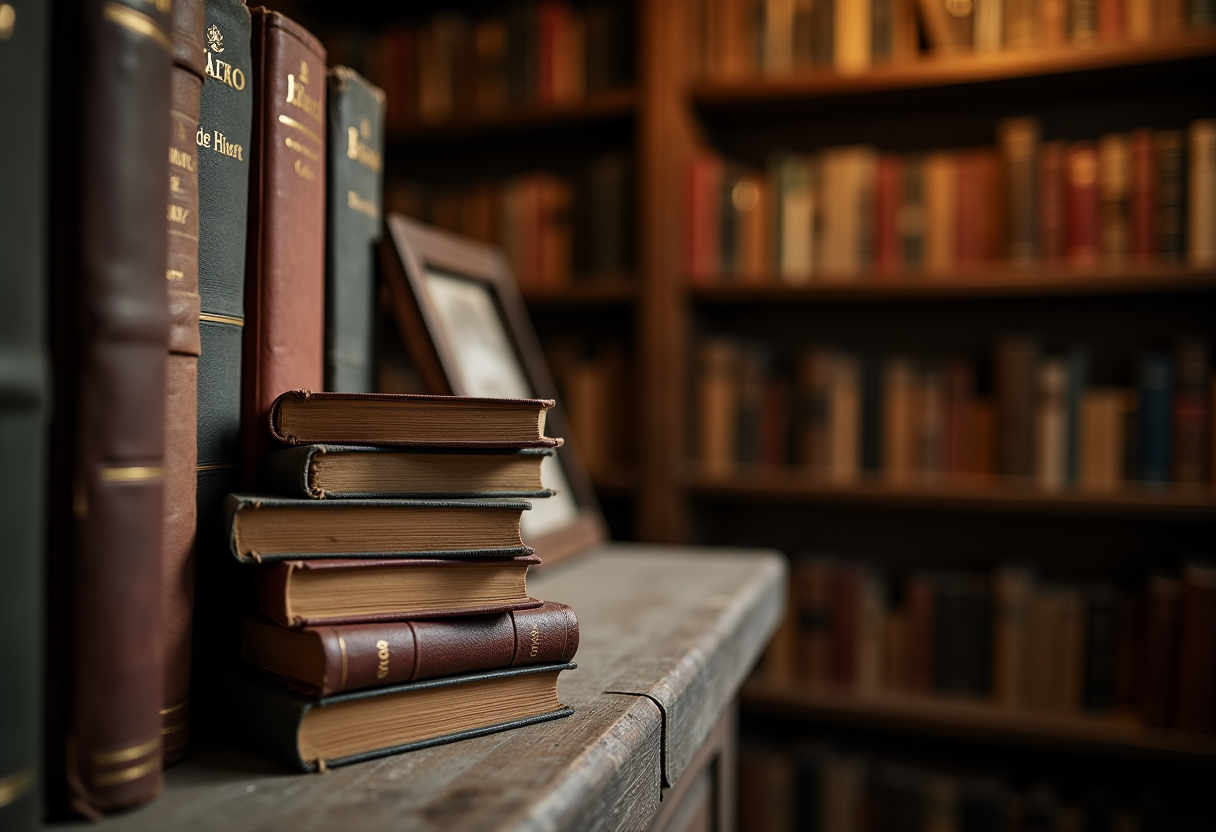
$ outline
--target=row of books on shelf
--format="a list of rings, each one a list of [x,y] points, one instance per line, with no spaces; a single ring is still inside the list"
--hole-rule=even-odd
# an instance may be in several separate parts
[[[571,339],[556,339],[545,344],[545,351],[573,434],[578,437],[578,449],[584,465],[591,474],[620,471],[634,459],[637,438],[631,409],[636,406],[636,397],[630,387],[632,382],[627,354],[621,343],[607,342],[586,345]]]
[[[47,581],[0,583],[1,606],[28,612],[14,627],[13,684],[23,686],[0,726],[5,771],[3,828],[37,828],[41,801],[52,817],[101,815],[145,802],[163,787],[162,769],[186,754],[196,717],[299,769],[312,770],[567,715],[556,696],[556,678],[577,649],[577,622],[570,608],[529,598],[525,583],[539,529],[522,518],[545,513],[541,468],[562,441],[542,435],[549,401],[365,395],[373,389],[376,248],[381,229],[384,93],[348,67],[328,67],[321,42],[286,15],[237,0],[181,0],[172,4],[87,3],[55,17],[56,29],[15,43],[33,66],[52,49],[74,81],[44,102],[64,142],[106,135],[94,154],[66,153],[48,185],[32,172],[22,181],[29,204],[50,203],[49,241],[33,231],[7,250],[23,325],[4,355],[56,394],[40,412],[36,398],[2,397],[5,453],[34,486],[13,491],[14,558]],[[20,792],[9,792],[9,770],[18,771]],[[93,48],[70,49],[79,33]],[[4,167],[5,182],[26,163]],[[241,655],[265,674],[240,668]]]
[[[831,148],[810,154],[777,153],[762,171],[707,154],[699,155],[690,166],[687,268],[692,282],[763,281],[774,275],[784,282],[853,278],[869,270],[881,277],[923,273],[947,277],[958,269],[989,265],[1063,264],[1080,268],[1159,262],[1187,263],[1202,268],[1216,261],[1216,120],[1194,121],[1186,131],[1144,129],[1082,141],[1045,140],[1035,119],[1017,118],[1000,123],[997,147],[897,154],[866,146]]]
[[[1046,0],[1038,3],[1015,0],[976,0],[972,3],[949,0],[700,0],[693,4],[693,63],[695,76],[711,82],[778,76],[820,68],[847,74],[864,72],[872,66],[910,62],[920,57],[922,40],[934,53],[956,54],[1084,47],[1098,43],[1143,42],[1216,27],[1216,14],[1206,2],[1135,0]]]
[[[461,187],[431,187],[405,180],[389,187],[388,202],[396,210],[448,230],[504,248],[521,288],[554,288],[577,280],[618,279],[633,265],[634,169],[630,155],[612,152],[593,159],[573,177],[546,172],[530,172],[506,180]]]
[[[1068,487],[1108,491],[1125,484],[1208,483],[1216,466],[1212,458],[1216,429],[1216,378],[1209,374],[1208,344],[1201,338],[1179,338],[1174,351],[1145,350],[1134,368],[1134,386],[1093,385],[1088,351],[1078,346],[1062,354],[1044,353],[1034,337],[1009,337],[997,343],[988,374],[972,359],[863,354],[826,346],[811,346],[792,357],[779,355],[762,343],[717,336],[700,344],[694,419],[697,458],[704,471],[721,473],[753,466],[792,466],[845,484],[877,474],[896,484],[930,483],[951,475],[974,484],[997,474],[1051,491]]]
[[[902,749],[874,748],[827,739],[783,745],[757,742],[742,745],[739,758],[739,829],[743,832],[930,832],[937,829],[964,832],[1031,832],[1035,830],[1100,830],[1104,832],[1132,832],[1136,830],[1193,830],[1196,812],[1167,798],[1161,783],[1148,778],[1124,785],[1107,781],[1095,772],[1010,771],[1008,760],[977,766],[971,759],[964,765],[936,758],[922,747],[912,754]]]
[[[1202,560],[1185,561],[1179,572],[1154,572],[1140,585],[1118,587],[1110,583],[1077,584],[1039,578],[1025,565],[1008,564],[988,573],[919,570],[893,577],[866,561],[806,555],[795,560],[791,579],[789,619],[767,655],[764,671],[767,678],[862,697],[886,693],[984,701],[1002,709],[1054,714],[1134,714],[1146,725],[1204,733],[1216,732],[1216,629],[1216,565]]]
[[[389,133],[397,134],[417,125],[441,124],[451,120],[493,116],[516,108],[573,104],[590,95],[627,87],[633,79],[633,27],[630,4],[611,2],[572,4],[559,0],[509,4],[488,14],[472,15],[448,9],[416,24],[392,26],[382,31],[348,30],[330,38],[334,58],[349,63],[385,88],[388,98]]]

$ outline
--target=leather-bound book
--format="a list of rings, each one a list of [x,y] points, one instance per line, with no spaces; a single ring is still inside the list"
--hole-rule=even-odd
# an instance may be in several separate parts
[[[374,386],[375,243],[380,237],[382,225],[382,175],[385,123],[385,93],[345,66],[329,70],[329,159],[328,234],[326,287],[325,378],[326,389],[341,392],[373,392]]]
[[[1182,565],[1182,597],[1179,633],[1177,696],[1174,723],[1177,728],[1190,731],[1211,733],[1216,730],[1216,567],[1209,562],[1192,561]]]
[[[164,658],[164,690],[161,713],[165,764],[176,761],[184,752],[189,738],[189,699],[194,573],[193,559],[196,516],[197,414],[200,298],[198,292],[198,146],[196,141],[205,64],[203,0],[175,0],[171,10],[171,36],[174,62],[170,82],[167,231],[168,258],[165,273],[170,315],[166,388],[165,502],[162,573],[161,629]]]
[[[1152,575],[1148,582],[1143,623],[1143,644],[1140,654],[1142,660],[1141,673],[1141,710],[1144,723],[1163,728],[1172,724],[1176,701],[1180,626],[1182,599],[1182,584],[1178,579],[1162,575]]]
[[[6,314],[0,333],[0,427],[0,467],[13,474],[0,480],[0,525],[5,531],[0,567],[0,635],[4,669],[0,692],[0,829],[22,832],[35,829],[41,821],[40,757],[43,708],[42,664],[43,590],[47,437],[50,407],[46,315],[47,310],[46,187],[48,152],[49,5],[35,0],[17,0],[8,4],[15,12],[0,46],[0,194],[0,307]]]
[[[55,407],[52,507],[51,632],[52,733],[47,756],[56,805],[90,817],[140,803],[160,791],[162,666],[160,627],[166,356],[169,332],[165,272],[167,257],[165,228],[171,63],[169,4],[93,0],[62,9],[57,21],[55,136],[63,143],[56,150],[52,319]]]
[[[483,670],[571,661],[578,649],[578,622],[571,607],[551,601],[540,606],[491,615],[288,629],[258,618],[245,618],[242,631],[242,656],[246,662],[285,681],[288,685],[308,695],[321,696]]]
[[[1012,264],[1024,265],[1037,257],[1038,217],[1038,199],[1035,187],[1041,129],[1037,121],[1028,117],[1005,120],[998,127],[1004,185],[1004,214],[1006,222],[1006,254]]]
[[[233,735],[249,746],[286,765],[304,771],[316,771],[492,733],[571,715],[574,710],[561,704],[557,696],[558,673],[576,667],[572,662],[524,667],[453,676],[313,699],[292,692],[280,683],[247,673],[227,681],[225,688],[241,706],[234,709]]]
[[[1096,264],[1100,250],[1100,202],[1098,153],[1093,141],[1075,142],[1068,150],[1066,162],[1066,254],[1070,263],[1079,266],[1090,266]]]
[[[243,353],[242,427],[246,484],[254,484],[258,459],[268,443],[267,415],[277,395],[297,388],[323,389],[325,232],[326,98],[325,49],[313,35],[284,15],[259,7],[251,10],[254,114],[250,161],[250,188],[245,297],[246,319]]]

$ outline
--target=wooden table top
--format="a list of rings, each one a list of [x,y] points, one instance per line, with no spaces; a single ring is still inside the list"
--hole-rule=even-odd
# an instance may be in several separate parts
[[[576,711],[572,717],[336,769],[326,774],[298,774],[232,746],[199,736],[186,759],[166,772],[166,792],[146,806],[86,827],[110,831],[144,829],[171,830],[238,829],[353,832],[367,830],[644,830],[658,811],[661,787],[674,785],[733,698],[785,612],[785,561],[772,551],[619,544],[608,544],[529,579],[533,595],[573,605],[580,621],[579,667],[560,676],[559,698]]]

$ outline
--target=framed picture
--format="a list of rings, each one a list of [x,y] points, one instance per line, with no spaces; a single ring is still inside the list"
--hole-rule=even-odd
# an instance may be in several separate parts
[[[382,263],[392,310],[423,383],[430,393],[489,397],[558,399],[557,392],[504,253],[490,246],[469,240],[393,213],[387,217],[388,232],[382,245]],[[542,464],[544,485],[558,492],[552,497],[534,501],[532,510],[524,513],[520,527],[524,539],[548,564],[565,558],[604,538],[605,528],[591,484],[582,465],[561,402],[547,414],[546,433],[566,439],[562,448]]]

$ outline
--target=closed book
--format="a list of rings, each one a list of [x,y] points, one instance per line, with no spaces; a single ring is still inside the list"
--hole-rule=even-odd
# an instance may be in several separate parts
[[[913,692],[928,693],[934,688],[935,650],[935,618],[937,614],[935,585],[932,574],[918,571],[909,576],[906,586],[906,603],[909,621],[909,648],[911,652],[909,687]]]
[[[0,332],[0,446],[0,466],[19,475],[5,478],[0,486],[0,524],[5,530],[4,555],[0,560],[0,628],[5,679],[0,692],[0,828],[21,832],[37,828],[42,819],[43,654],[46,497],[50,385],[46,319],[48,308],[47,198],[49,121],[50,23],[49,5],[31,0],[9,3],[16,16],[0,49],[0,194],[0,306],[8,316]]]
[[[307,445],[275,450],[263,457],[259,473],[259,488],[281,496],[322,499],[414,497],[546,497],[554,493],[544,487],[541,480],[542,460],[554,452],[549,449],[394,449],[352,445]]]
[[[925,267],[927,271],[940,275],[949,274],[956,266],[957,244],[957,177],[958,173],[957,154],[946,152],[937,152],[926,155],[924,165],[925,205]]]
[[[1010,565],[996,569],[992,581],[993,615],[993,668],[992,673],[994,698],[999,705],[1011,708],[1021,707],[1025,703],[1027,681],[1029,610],[1033,581],[1033,576],[1026,567]]]
[[[973,13],[974,21],[974,48],[977,53],[988,53],[1000,51],[1004,42],[1004,15],[1003,0],[976,0]]]
[[[412,394],[375,394],[314,393],[307,390],[290,390],[281,394],[273,402],[269,414],[269,429],[275,439],[289,445],[316,444],[366,444],[384,447],[446,447],[551,448],[560,446],[561,440],[544,436],[546,413],[556,402],[545,399],[504,399]]]
[[[690,282],[697,284],[710,283],[717,279],[721,270],[720,241],[721,184],[723,173],[721,160],[714,156],[703,154],[694,159],[689,167],[687,254],[686,266]]]
[[[1061,140],[1043,143],[1040,156],[1039,167],[1040,175],[1039,192],[1040,254],[1044,260],[1055,262],[1064,261],[1067,249],[1068,220],[1066,199],[1067,185],[1067,144]]]
[[[242,562],[265,562],[290,559],[444,556],[500,556],[532,553],[519,537],[520,514],[532,506],[524,501],[481,500],[475,501],[441,500],[310,500],[246,494],[229,494],[225,503],[231,553]]]
[[[739,389],[738,381],[739,347],[734,340],[723,338],[711,338],[702,343],[699,350],[699,370],[697,400],[697,458],[705,470],[719,473],[729,471],[735,464],[735,450]]]
[[[926,225],[927,215],[925,201],[925,161],[922,155],[913,155],[905,158],[902,194],[902,203],[899,209],[898,225],[900,234],[903,267],[912,273],[924,268],[926,252]]]
[[[329,71],[328,84],[328,196],[326,262],[325,388],[336,392],[372,392],[374,387],[375,246],[382,229],[382,187],[385,120],[385,93],[348,67],[334,67]]]
[[[917,419],[920,413],[916,406],[917,368],[912,360],[904,357],[894,357],[887,360],[883,369],[882,400],[882,462],[884,475],[895,482],[907,482],[917,471],[918,434]]]
[[[1003,176],[1004,214],[1006,221],[1005,254],[1013,264],[1025,265],[1038,255],[1038,229],[1036,181],[1040,127],[1036,120],[1028,118],[1017,118],[1004,121],[998,127],[998,132]]]
[[[892,154],[882,154],[878,161],[875,188],[875,268],[883,274],[901,271],[904,263],[900,220],[904,206],[903,195],[904,166],[902,157]]]
[[[294,693],[276,681],[245,674],[234,677],[227,688],[239,706],[232,709],[234,738],[277,761],[302,771],[322,770],[519,727],[571,715],[573,710],[562,705],[556,696],[559,671],[575,668],[573,662],[483,672],[378,688],[317,699]]]
[[[1182,584],[1177,578],[1164,575],[1153,575],[1148,580],[1143,620],[1140,679],[1141,683],[1141,716],[1146,724],[1165,728],[1173,724],[1177,700],[1178,664],[1181,628]]]
[[[818,683],[830,682],[832,678],[832,641],[834,605],[833,585],[834,563],[822,557],[808,557],[795,561],[791,584],[792,613],[796,623],[796,644],[794,674],[797,678]]]
[[[981,696],[989,693],[991,686],[991,604],[988,585],[978,577],[959,574],[943,574],[934,577],[933,687],[938,693]]]
[[[1184,133],[1180,131],[1158,131],[1154,138],[1157,183],[1156,200],[1157,224],[1157,250],[1162,259],[1172,262],[1183,262],[1187,256],[1187,150]]]
[[[172,7],[170,16],[174,63],[170,83],[167,210],[168,259],[165,272],[170,318],[166,379],[165,482],[162,570],[161,629],[164,658],[164,693],[162,709],[165,763],[172,763],[184,753],[189,737],[189,703],[194,576],[194,543],[196,527],[198,365],[200,346],[198,145],[195,137],[200,123],[200,98],[205,75],[204,0],[178,0]]]
[[[1130,203],[1132,191],[1132,151],[1129,137],[1124,134],[1111,134],[1102,137],[1098,143],[1100,212],[1099,221],[1099,234],[1101,254],[1106,262],[1116,264],[1125,262],[1131,249],[1131,226]]]
[[[1035,434],[1035,371],[1037,346],[1032,339],[1024,337],[1006,338],[998,344],[996,355],[995,382],[997,403],[998,473],[1011,476],[1028,477],[1034,473]]]
[[[1177,699],[1174,714],[1174,725],[1181,730],[1208,733],[1216,732],[1216,567],[1209,563],[1194,561],[1184,564],[1181,573],[1182,594],[1179,631]]]
[[[1130,400],[1134,397],[1128,389],[1092,387],[1082,395],[1080,413],[1078,476],[1081,485],[1087,488],[1110,490],[1116,488],[1127,474],[1124,464],[1126,433],[1126,420]]]
[[[1171,479],[1172,402],[1173,396],[1173,363],[1168,355],[1156,352],[1145,352],[1140,356],[1137,367],[1139,411],[1139,479],[1152,483],[1165,483]]]
[[[979,151],[968,151],[956,154],[956,166],[954,228],[955,259],[958,265],[968,267],[979,265],[986,257],[984,236],[986,216],[992,209],[990,196],[986,191],[983,173],[984,153]]]
[[[1130,216],[1130,253],[1133,259],[1141,262],[1153,259],[1156,254],[1157,223],[1156,212],[1157,185],[1156,162],[1153,141],[1153,131],[1139,128],[1130,134],[1131,169]]]
[[[1178,338],[1174,351],[1175,383],[1173,406],[1173,478],[1175,482],[1196,484],[1208,481],[1209,444],[1213,438],[1209,434],[1210,424],[1207,382],[1209,373],[1208,341],[1201,337]]]
[[[1037,383],[1035,408],[1036,478],[1040,486],[1050,489],[1062,487],[1067,479],[1067,394],[1068,382],[1066,361],[1061,358],[1050,358],[1042,361],[1037,370]]]
[[[512,557],[508,554],[479,558],[420,557],[379,559],[341,558],[281,561],[258,573],[255,596],[258,609],[281,627],[296,627],[381,622],[464,615],[494,614],[541,605],[527,595],[526,576],[529,567],[541,562],[531,554]]]
[[[1216,264],[1216,119],[1202,119],[1191,123],[1187,134],[1188,152],[1187,189],[1187,243],[1188,261],[1192,266],[1205,267]],[[1202,4],[1193,2],[1191,6],[1206,5],[1205,25],[1210,26],[1216,21],[1216,3],[1207,2]]]
[[[834,2],[834,26],[835,38],[833,48],[833,65],[837,72],[843,74],[854,74],[863,72],[870,67],[872,42],[871,25],[871,12],[872,0],[850,0],[846,2]]]
[[[1097,150],[1093,142],[1076,142],[1068,150],[1066,164],[1066,253],[1069,263],[1078,266],[1090,266],[1097,262],[1101,246],[1100,227],[1100,195],[1098,179],[1099,168]]]
[[[325,49],[312,34],[282,14],[260,7],[251,10],[254,113],[250,160],[250,191],[245,298],[247,318],[243,348],[242,431],[246,484],[254,484],[257,462],[269,439],[262,428],[274,399],[287,390],[323,389],[326,143],[325,125],[326,99]]]
[[[283,680],[293,688],[311,696],[324,696],[370,688],[491,669],[566,662],[574,658],[580,636],[574,611],[563,603],[547,602],[542,605],[497,614],[391,622],[306,627],[301,629],[285,629],[261,618],[247,617],[242,624],[241,657],[248,663]]]
[[[89,817],[140,803],[161,790],[162,652],[160,642],[161,556],[163,519],[166,355],[169,327],[165,280],[167,256],[165,229],[171,64],[169,13],[151,4],[96,0],[62,9],[58,17],[54,135],[64,143],[56,151],[52,252],[55,257],[51,304],[55,384],[54,481],[52,485],[51,642],[51,738],[47,745],[57,804]]]
[[[1094,43],[1098,38],[1097,24],[1097,7],[1100,0],[1068,0],[1068,41],[1074,45],[1086,45]]]
[[[1116,700],[1117,634],[1119,596],[1114,587],[1106,584],[1096,584],[1086,589],[1083,631],[1082,707],[1089,712],[1107,712],[1113,708]]]
[[[1071,347],[1066,356],[1066,374],[1067,385],[1065,393],[1066,423],[1065,453],[1066,459],[1066,477],[1068,482],[1076,483],[1080,477],[1082,406],[1083,396],[1089,380],[1089,353],[1082,347]]]
[[[927,360],[922,363],[921,371],[915,382],[914,396],[915,452],[915,466],[918,473],[925,477],[934,478],[942,472],[945,446],[945,408],[946,394],[944,377],[940,363],[934,360]]]

